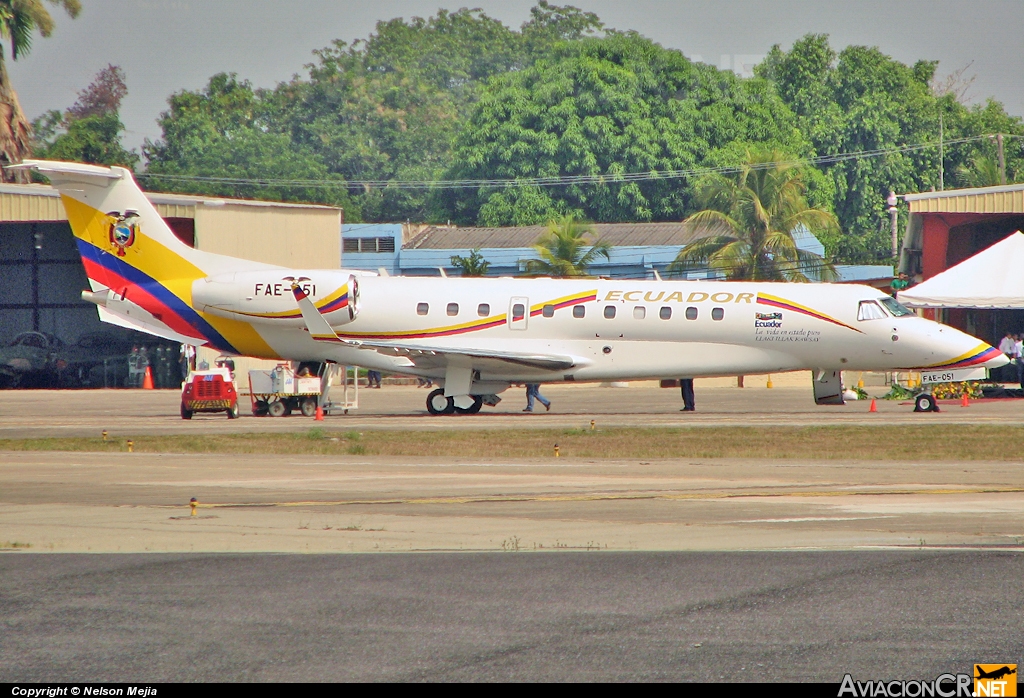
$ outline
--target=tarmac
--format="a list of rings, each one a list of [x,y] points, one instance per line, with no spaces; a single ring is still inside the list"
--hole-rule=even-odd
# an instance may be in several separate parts
[[[359,407],[346,414],[327,414],[325,426],[361,429],[420,429],[568,428],[588,425],[591,418],[606,426],[772,426],[935,424],[1015,424],[1024,422],[1024,401],[1014,399],[975,401],[965,408],[957,401],[942,402],[938,413],[914,413],[910,402],[876,400],[877,413],[870,412],[870,400],[851,401],[841,406],[816,406],[813,400],[809,373],[774,376],[775,388],[767,389],[748,376],[746,388],[724,387],[736,379],[697,380],[695,413],[681,413],[680,390],[659,388],[655,382],[634,383],[624,388],[563,384],[544,386],[542,391],[552,402],[552,410],[524,413],[525,391],[514,387],[504,393],[498,407],[485,407],[476,415],[430,416],[425,409],[426,390],[408,386],[386,386],[379,390],[360,389]],[[313,420],[294,414],[286,418],[252,417],[247,395],[241,398],[239,420],[228,420],[224,414],[198,414],[190,421],[179,419],[180,392],[172,390],[123,390],[27,391],[0,392],[0,439],[66,436],[94,436],[107,429],[110,434],[177,434],[303,431],[311,427]],[[880,396],[889,390],[883,386],[867,386],[868,393]]]
[[[560,460],[318,456],[208,455],[0,451],[0,585],[0,681],[515,680],[812,680],[928,678],[978,662],[1021,662],[1019,614],[1024,542],[1024,467],[1018,462],[892,462],[762,459]],[[514,391],[493,411],[465,417],[429,417],[423,407],[426,391],[404,386],[361,392],[358,412],[327,417],[324,426],[366,429],[520,428],[600,425],[878,424],[880,439],[893,423],[927,423],[952,444],[959,424],[1018,424],[1018,400],[946,406],[937,414],[914,414],[909,406],[879,400],[876,414],[862,401],[828,409],[814,406],[809,387],[697,387],[698,413],[679,413],[679,391],[635,384],[629,387],[545,386],[553,411],[525,415]],[[87,435],[305,431],[318,423],[306,418],[178,418],[176,391],[5,391],[0,402],[0,438]]]

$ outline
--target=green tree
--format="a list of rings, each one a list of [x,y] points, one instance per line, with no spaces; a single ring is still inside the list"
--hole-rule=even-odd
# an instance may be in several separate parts
[[[468,256],[453,255],[450,258],[452,265],[459,269],[462,277],[480,277],[485,276],[489,268],[489,262],[485,260],[481,253],[479,248],[474,248]]]
[[[688,178],[631,181],[621,176],[628,173],[691,169],[718,165],[734,157],[734,143],[766,142],[799,153],[810,152],[790,111],[764,80],[742,80],[733,73],[690,62],[678,51],[668,50],[636,34],[609,32],[606,37],[561,41],[526,69],[494,76],[488,81],[477,105],[459,133],[446,179],[510,179],[575,176],[599,177],[597,182],[549,187],[450,189],[436,195],[437,218],[478,225],[537,224],[555,215],[573,215],[599,221],[677,220],[693,210],[693,195]]]
[[[54,26],[54,22],[42,0],[0,0],[0,37],[7,41],[10,47],[12,59],[16,60],[30,50],[33,37],[36,32],[45,37],[51,36]],[[17,95],[12,86],[6,68],[4,47],[0,44],[0,164],[20,162],[30,151],[30,125],[21,108]],[[81,10],[80,0],[49,0],[52,5],[62,7],[70,17],[75,18]],[[28,175],[24,172],[3,170],[3,181],[24,181]]]
[[[549,222],[547,230],[532,247],[541,258],[526,260],[526,270],[529,274],[559,278],[587,276],[590,265],[594,264],[599,256],[610,258],[611,245],[605,241],[590,241],[590,228],[569,215]]]
[[[977,140],[945,147],[941,163],[938,145],[941,124],[944,140],[948,141],[995,133],[1022,134],[1021,119],[1007,115],[1002,105],[990,100],[986,105],[968,106],[957,101],[957,93],[936,94],[935,61],[919,61],[910,67],[871,47],[851,46],[836,54],[825,35],[810,34],[797,41],[788,52],[775,45],[755,73],[772,82],[779,94],[797,115],[799,128],[810,139],[816,156],[887,150],[883,156],[844,159],[817,166],[829,182],[833,200],[828,204],[840,221],[842,234],[821,238],[829,255],[847,262],[864,263],[890,259],[890,233],[885,201],[888,191],[915,192],[957,185],[957,178],[979,150],[992,151],[992,142]],[[1007,167],[1014,172],[1024,164],[1017,153],[1011,153]],[[916,146],[927,143],[936,144],[924,150]]]
[[[960,181],[971,187],[983,187],[1000,185],[1002,180],[997,157],[982,154],[978,154],[973,158],[969,167],[962,167],[958,173]]]
[[[62,114],[52,109],[33,121],[32,153],[35,157],[107,165],[121,165],[133,169],[139,164],[139,155],[134,151],[125,150],[120,143],[124,127],[119,117],[120,104],[128,92],[123,71],[117,66],[109,65],[99,72],[91,84],[79,92],[77,102]]]
[[[732,177],[713,175],[706,178],[699,198],[707,208],[692,215],[685,221],[689,225],[713,233],[688,245],[677,256],[669,270],[678,272],[704,266],[723,272],[728,279],[759,281],[807,281],[811,279],[830,280],[837,278],[834,267],[821,256],[798,247],[793,236],[804,230],[813,234],[829,233],[839,227],[834,215],[824,210],[810,207],[805,198],[805,168],[791,162],[792,158],[779,151],[764,149],[749,152],[741,171]]]
[[[348,221],[359,222],[359,209],[350,199],[344,179],[330,172],[321,159],[273,127],[275,106],[272,95],[254,90],[248,82],[238,80],[235,75],[221,73],[212,78],[201,92],[180,91],[169,99],[170,110],[162,114],[160,121],[164,137],[156,142],[147,141],[143,148],[149,163],[146,179],[148,188],[204,195],[328,204],[343,207]],[[298,181],[295,185],[281,182]]]

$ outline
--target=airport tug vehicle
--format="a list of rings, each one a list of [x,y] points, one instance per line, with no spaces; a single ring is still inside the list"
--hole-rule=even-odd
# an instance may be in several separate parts
[[[187,420],[192,418],[194,413],[226,412],[229,419],[238,419],[238,397],[229,368],[221,367],[208,370],[191,371],[182,386],[181,407],[181,418]]]

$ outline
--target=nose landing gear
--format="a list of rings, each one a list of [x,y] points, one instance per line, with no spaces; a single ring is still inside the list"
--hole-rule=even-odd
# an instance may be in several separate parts
[[[921,393],[914,398],[914,412],[940,412],[938,404],[933,395],[929,393]]]

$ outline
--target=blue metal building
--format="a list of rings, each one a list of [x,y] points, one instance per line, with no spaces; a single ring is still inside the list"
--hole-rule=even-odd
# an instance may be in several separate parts
[[[346,224],[343,229],[343,268],[373,271],[383,270],[394,276],[437,276],[441,268],[453,275],[458,274],[451,262],[452,255],[466,256],[476,248],[490,264],[488,276],[516,276],[523,273],[527,260],[539,258],[532,246],[546,230],[545,226],[490,228],[443,226],[416,226],[408,224]],[[610,259],[601,258],[589,268],[593,275],[609,278],[654,278],[655,271],[667,276],[667,269],[682,248],[707,234],[677,222],[656,223],[619,223],[591,224],[592,236],[612,244]],[[892,278],[892,268],[885,266],[839,266],[841,281],[865,281]],[[822,255],[825,248],[811,233],[795,235],[798,247]],[[715,272],[707,270],[687,272],[687,278],[715,278]]]

